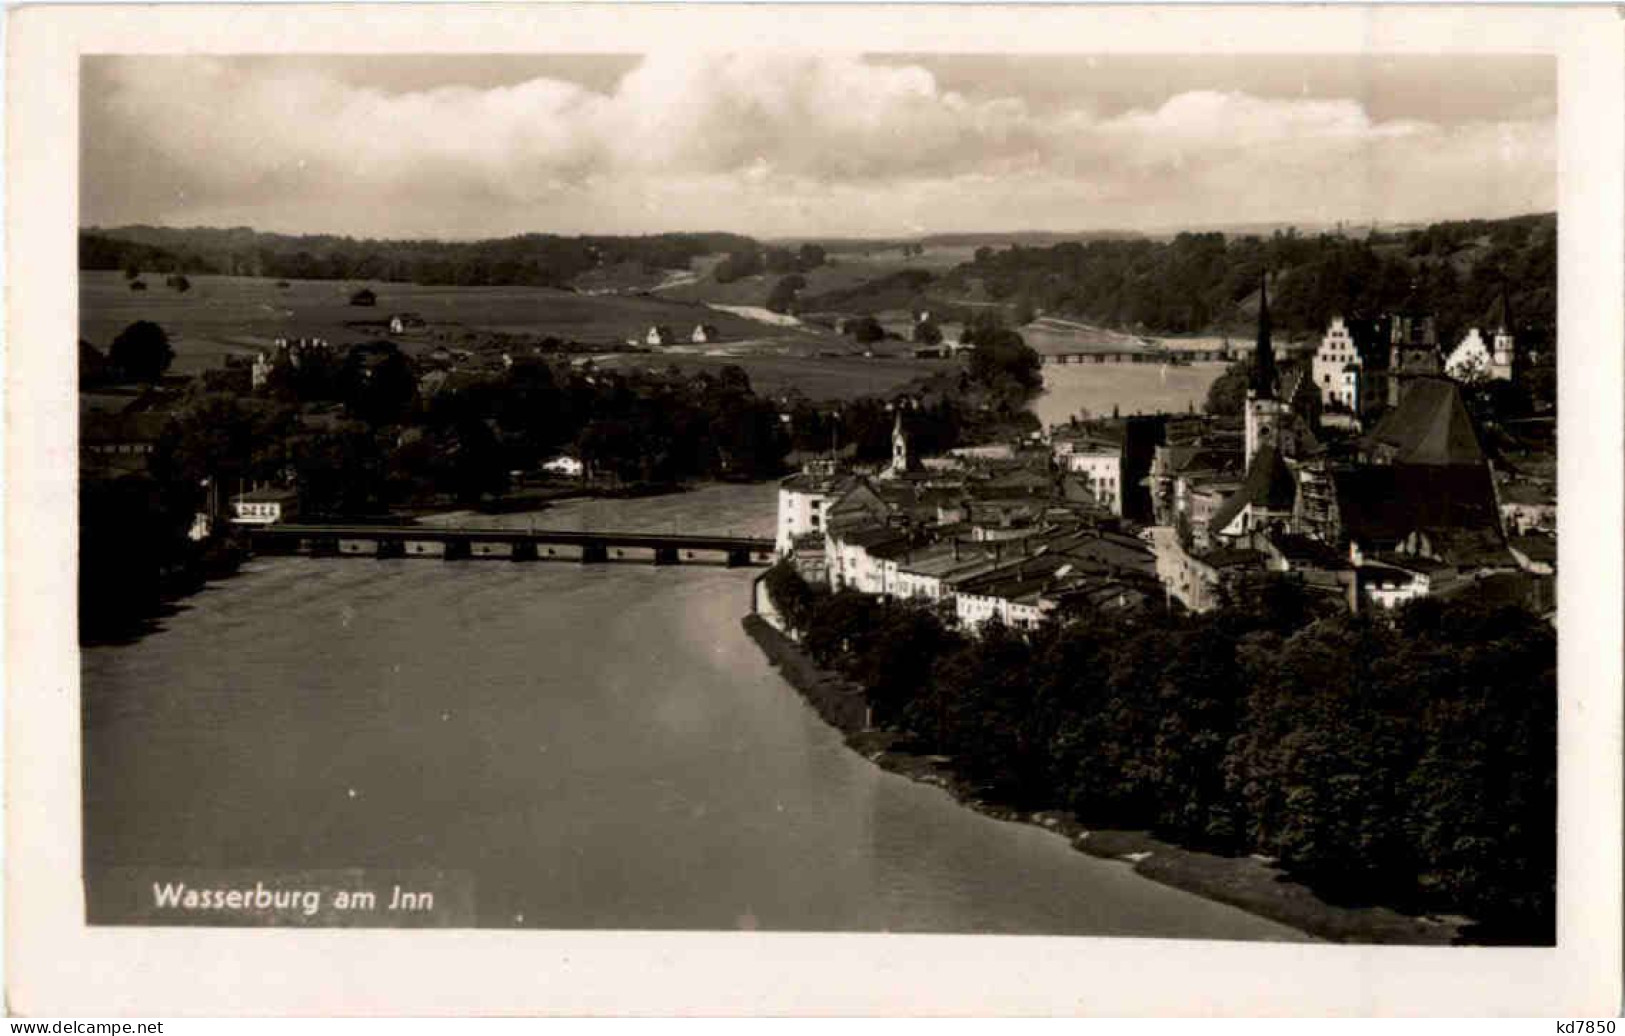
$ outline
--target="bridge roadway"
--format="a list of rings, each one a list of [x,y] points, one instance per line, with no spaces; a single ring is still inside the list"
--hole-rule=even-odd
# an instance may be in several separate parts
[[[712,563],[734,567],[771,564],[775,553],[772,538],[632,532],[577,532],[564,530],[407,526],[273,524],[252,529],[249,534],[254,551],[264,554],[300,554],[319,557],[372,556],[381,558],[436,557],[447,559],[574,560],[585,564],[638,561],[659,565]]]
[[[1210,362],[1229,359],[1232,354],[1222,349],[1185,349],[1181,350],[1097,350],[1051,353],[1043,355],[1043,363],[1049,365],[1121,363],[1148,364]]]

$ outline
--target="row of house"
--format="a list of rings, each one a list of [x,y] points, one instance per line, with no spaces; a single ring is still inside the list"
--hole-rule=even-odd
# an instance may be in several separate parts
[[[899,411],[891,461],[875,475],[856,473],[828,458],[810,462],[803,471],[780,482],[776,547],[812,581],[890,599],[920,601],[951,609],[961,626],[972,631],[991,621],[1025,629],[1078,609],[1138,608],[1159,597],[1153,552],[1140,539],[1115,531],[1112,512],[1090,493],[1073,500],[1058,492],[1044,458],[972,461],[969,465],[924,465],[912,456]]]
[[[669,325],[650,325],[642,337],[642,344],[653,347],[674,345],[678,344],[679,336]],[[722,335],[716,326],[708,323],[698,323],[687,336],[687,340],[694,344],[711,344],[722,340]]]

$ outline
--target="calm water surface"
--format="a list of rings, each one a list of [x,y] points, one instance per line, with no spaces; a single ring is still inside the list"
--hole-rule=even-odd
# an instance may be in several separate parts
[[[772,670],[741,630],[752,572],[702,567],[285,558],[262,560],[189,600],[161,631],[134,643],[85,651],[87,864],[251,868],[430,868],[471,873],[480,926],[983,932],[1298,939],[1292,930],[1135,876],[1125,864],[1087,858],[1040,828],[985,819],[938,790],[883,772],[848,750]],[[749,527],[771,487],[713,487],[674,502],[632,501],[625,523],[654,523],[675,512],[690,529]],[[609,525],[598,502],[509,520]]]
[[[1192,406],[1200,413],[1210,384],[1225,370],[1225,363],[1200,363],[1163,368],[1148,364],[1063,364],[1043,367],[1045,390],[1031,406],[1045,427],[1064,423],[1084,409],[1094,417],[1110,416],[1115,405],[1122,415],[1160,412],[1185,413]]]

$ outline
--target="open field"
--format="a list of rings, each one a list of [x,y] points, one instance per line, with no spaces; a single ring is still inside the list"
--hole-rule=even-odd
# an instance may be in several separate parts
[[[612,345],[643,334],[651,324],[669,324],[682,339],[701,321],[718,327],[726,343],[750,343],[751,347],[810,352],[841,345],[837,338],[813,330],[777,327],[693,303],[637,296],[589,295],[535,287],[469,287],[368,283],[379,299],[375,308],[350,306],[347,299],[363,284],[334,281],[293,281],[281,289],[273,279],[200,275],[191,277],[192,290],[181,294],[163,286],[161,277],[150,276],[146,292],[131,291],[120,272],[88,271],[80,273],[80,335],[104,351],[117,333],[136,320],[154,320],[169,333],[177,352],[175,371],[185,374],[222,363],[226,354],[255,352],[279,337],[323,337],[338,345],[386,336],[381,329],[354,326],[359,323],[386,321],[392,312],[418,312],[430,324],[426,330],[394,338],[409,350],[443,340],[455,341],[466,331],[490,331],[542,335]]]
[[[600,359],[600,365],[621,368],[665,370],[673,365],[686,373],[717,370],[733,363],[745,369],[756,393],[772,396],[794,387],[811,400],[848,399],[889,392],[918,377],[953,368],[954,361],[899,358],[825,357],[753,355],[737,357],[682,354],[626,354]]]

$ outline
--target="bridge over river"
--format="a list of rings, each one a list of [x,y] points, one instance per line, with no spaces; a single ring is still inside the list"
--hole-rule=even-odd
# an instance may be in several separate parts
[[[716,564],[734,567],[771,564],[775,543],[769,538],[624,532],[458,527],[275,524],[255,528],[249,532],[253,549],[260,554],[327,557],[370,556],[381,558],[440,558],[448,560],[483,559],[521,561],[555,560],[585,563],[639,562],[657,565]]]
[[[1143,348],[1136,347],[1110,348],[1095,348],[1051,351],[1042,355],[1043,364],[1096,364],[1119,363],[1148,364],[1185,364],[1189,363],[1227,361],[1242,352],[1231,347]]]

